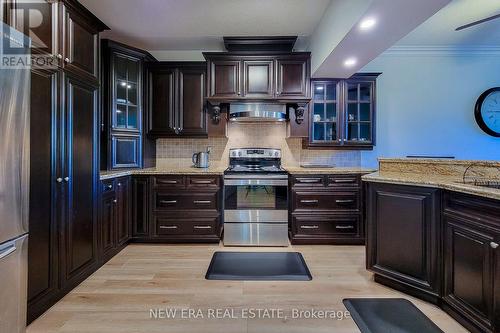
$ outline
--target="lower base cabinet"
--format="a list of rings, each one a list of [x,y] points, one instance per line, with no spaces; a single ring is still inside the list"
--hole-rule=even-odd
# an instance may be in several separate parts
[[[138,242],[195,243],[199,242],[218,243],[221,237],[222,227],[222,178],[217,175],[157,175],[153,176],[138,176],[133,178],[132,209],[133,222],[132,227],[133,233],[132,240]]]
[[[373,183],[367,183],[367,268],[376,274],[374,280],[404,292],[437,304],[468,329],[474,332],[500,332],[500,218],[500,201],[436,189],[423,187]]]

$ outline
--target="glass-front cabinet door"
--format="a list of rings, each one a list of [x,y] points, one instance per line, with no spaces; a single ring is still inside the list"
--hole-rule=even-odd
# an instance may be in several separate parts
[[[113,104],[112,125],[113,129],[120,129],[138,131],[139,127],[140,111],[140,60],[115,53],[113,56],[113,83],[114,93]]]
[[[310,105],[310,126],[308,147],[334,147],[360,149],[372,149],[375,142],[374,130],[375,118],[375,90],[377,74],[358,74],[348,79],[320,79],[312,80],[311,87],[313,95]]]
[[[340,120],[338,110],[339,104],[338,83],[334,81],[315,81],[313,84],[312,117],[311,126],[311,141],[315,143],[322,143],[339,142],[340,140],[338,126]]]
[[[345,141],[349,144],[372,144],[372,128],[373,91],[373,82],[346,81],[347,99],[344,104],[346,109],[346,114],[344,135]]]

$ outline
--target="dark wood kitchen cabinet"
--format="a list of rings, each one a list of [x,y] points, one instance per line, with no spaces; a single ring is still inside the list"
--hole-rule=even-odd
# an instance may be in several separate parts
[[[23,10],[13,11],[11,16],[25,12],[31,9],[40,10],[45,14],[43,24],[30,32],[41,34],[35,43],[46,45],[33,51],[36,55],[43,55],[50,59],[58,59],[52,66],[32,67],[30,103],[31,115],[30,135],[31,139],[30,160],[30,240],[28,248],[28,323],[35,319],[95,270],[97,265],[98,129],[98,99],[99,87],[96,69],[98,65],[98,43],[87,44],[90,40],[97,41],[98,32],[107,27],[76,1],[67,1],[54,2],[14,2],[12,9],[21,6]],[[79,48],[84,45],[91,48],[91,53],[83,53]],[[30,34],[27,22],[20,30]],[[88,38],[82,29],[93,36]],[[12,21],[16,21],[18,17],[13,16]]]
[[[99,32],[109,28],[76,0],[46,1],[35,1],[31,2],[11,0],[4,7],[6,19],[10,25],[23,32],[33,39],[33,54],[37,57],[44,57],[47,67],[59,67],[94,82],[98,84],[99,54],[98,36]],[[42,16],[41,23],[36,26],[27,18],[31,16],[30,11],[38,11]]]
[[[441,291],[442,267],[441,260],[441,217],[440,190],[432,188],[375,183],[367,183],[367,268],[375,274],[375,281],[380,282],[438,304]]]
[[[470,196],[450,192],[445,194],[444,223],[444,287],[443,298],[446,311],[456,319],[466,325],[472,325],[472,330],[479,332],[498,332],[500,328],[500,217],[500,202],[486,199],[480,199]]]
[[[134,191],[133,198],[135,207],[133,213],[134,220],[133,225],[134,234],[133,241],[186,243],[193,242],[219,242],[222,230],[222,181],[220,176],[216,175],[157,175],[148,177],[144,176],[134,177]]]
[[[130,177],[120,177],[120,178],[105,180],[101,181],[99,231],[99,256],[100,264],[103,264],[120,251],[126,244],[130,238],[130,218],[131,213],[129,201],[130,201]]]
[[[208,100],[213,104],[226,103],[231,101],[246,100],[292,100],[299,101],[308,99],[310,95],[309,81],[310,77],[310,53],[287,53],[281,54],[257,53],[231,53],[207,52],[203,54],[207,62],[208,84]]]
[[[290,207],[289,211],[290,229],[290,237],[292,244],[364,244],[364,229],[362,203],[362,188],[359,174],[315,175],[309,174],[305,175],[291,175],[290,180]]]
[[[149,95],[149,102],[151,106],[150,114],[148,118],[148,135],[155,138],[164,137],[208,137],[207,124],[207,111],[205,105],[206,81],[206,64],[203,62],[194,62],[178,63],[161,62],[148,65]]]
[[[110,170],[125,168],[134,168],[155,166],[151,161],[155,144],[154,140],[148,138],[143,135],[143,115],[145,111],[144,94],[147,88],[144,78],[144,68],[146,63],[156,61],[149,53],[105,38],[102,42],[102,62],[103,104],[101,143],[101,169]]]
[[[350,149],[372,149],[375,144],[376,87],[376,79],[380,73],[371,74],[357,74],[347,80],[335,79],[315,79],[311,81],[312,99],[310,104],[309,121],[310,119],[309,141],[304,141],[304,145],[308,148],[326,148],[330,147]]]

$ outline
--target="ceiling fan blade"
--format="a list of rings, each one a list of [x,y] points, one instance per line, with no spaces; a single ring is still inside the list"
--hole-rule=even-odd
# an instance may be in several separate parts
[[[476,25],[489,21],[499,18],[500,18],[500,14],[497,14],[490,17],[485,18],[471,23],[461,26],[455,29],[455,31],[459,31]]]

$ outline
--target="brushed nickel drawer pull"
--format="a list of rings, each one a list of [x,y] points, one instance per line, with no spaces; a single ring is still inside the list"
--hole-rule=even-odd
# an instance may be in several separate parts
[[[314,225],[310,226],[306,226],[302,225],[301,228],[302,229],[318,229],[319,227],[320,226]]]
[[[176,229],[179,227],[175,226],[161,226],[158,228],[163,229]]]
[[[302,200],[299,202],[307,204],[317,203],[320,201],[316,200]]]
[[[339,229],[354,229],[354,226],[337,226],[334,228]]]
[[[338,199],[334,201],[337,203],[354,203],[354,200],[352,199]]]
[[[160,203],[165,204],[176,204],[177,202],[177,200],[160,200]]]
[[[491,248],[496,249],[498,248],[499,244],[494,242],[490,242],[490,244]]]
[[[162,184],[176,184],[179,183],[175,180],[158,180],[157,183]]]
[[[209,226],[198,226],[196,225],[192,228],[197,229],[210,229],[213,227]]]
[[[196,204],[209,204],[212,202],[209,200],[194,200],[193,203]]]
[[[192,181],[193,184],[210,184],[213,182],[209,180],[199,180],[197,181]]]
[[[303,183],[314,183],[321,182],[321,179],[317,178],[313,178],[309,179],[298,179],[298,182]]]
[[[357,180],[353,179],[334,179],[333,181],[336,183],[353,183]]]

